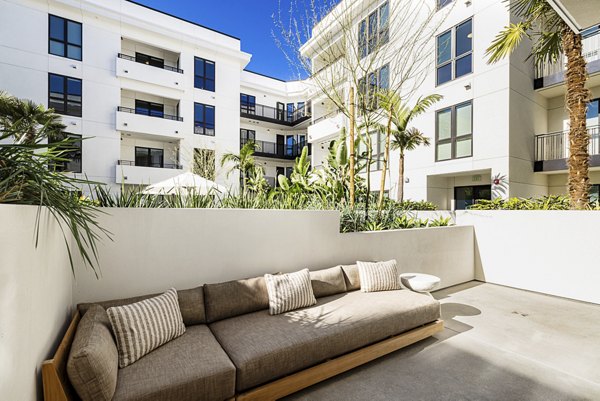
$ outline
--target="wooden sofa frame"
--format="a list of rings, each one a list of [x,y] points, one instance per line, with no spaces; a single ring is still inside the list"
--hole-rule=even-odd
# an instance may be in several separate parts
[[[279,399],[354,368],[429,337],[443,330],[444,326],[442,319],[430,323],[338,357],[329,360],[314,366],[234,396],[236,401],[249,401],[258,400],[267,401]],[[43,362],[42,369],[44,401],[75,401],[79,400],[67,377],[66,365],[70,349],[80,318],[80,313],[76,312],[53,358]]]

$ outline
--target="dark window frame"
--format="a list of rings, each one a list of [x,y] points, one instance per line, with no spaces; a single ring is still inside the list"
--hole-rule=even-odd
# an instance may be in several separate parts
[[[390,12],[389,1],[385,1],[380,4],[363,19],[358,22],[357,27],[359,50],[359,54],[361,59],[374,52],[379,47],[389,43],[389,31],[390,27],[389,20]],[[387,8],[387,16],[385,25],[381,25],[381,16],[383,8]]]
[[[436,6],[438,11],[442,9],[451,4],[454,0],[437,0],[436,2]]]
[[[378,108],[379,103],[377,98],[375,98],[375,93],[383,89],[389,89],[389,85],[390,69],[389,64],[385,64],[366,76],[358,80],[358,101],[361,102],[367,101],[374,106],[370,109],[374,110]],[[381,71],[387,69],[388,81],[386,87],[382,86],[381,78],[382,76]],[[372,79],[374,79],[374,84],[372,80]]]
[[[142,146],[135,146],[134,151],[135,166],[145,167],[160,168],[164,168],[165,163],[164,162],[164,149],[158,148],[154,148]],[[138,161],[138,155],[137,157],[138,150],[146,150],[147,152],[148,159],[150,162],[152,154],[152,151],[160,151],[161,155],[160,164],[159,166],[152,165],[152,163],[144,164],[139,164]]]
[[[473,41],[474,21],[473,23],[474,18],[471,17],[464,20],[439,34],[435,38],[435,44],[436,50],[435,54],[436,62],[435,74],[436,80],[436,87],[466,76],[472,74],[474,69],[473,60],[474,60],[473,55],[474,52],[473,47],[474,39]],[[457,28],[469,22],[471,23],[471,43],[470,50],[458,55],[456,54],[457,48]],[[438,61],[439,49],[439,38],[450,32],[450,59],[439,63]],[[456,74],[456,66],[457,62],[468,57],[470,57],[470,72],[457,76]],[[442,68],[448,66],[449,64],[451,67],[450,79],[440,83],[438,71]]]
[[[67,58],[73,60],[79,61],[83,61],[83,24],[80,22],[72,20],[52,14],[48,14],[48,53],[55,56]],[[52,18],[56,18],[62,20],[63,24],[63,33],[64,37],[63,40],[51,37],[51,22]],[[81,44],[69,42],[69,27],[69,22],[80,26],[80,33],[81,35],[80,40]],[[51,42],[56,42],[62,44],[64,48],[64,54],[57,54],[51,52]],[[71,46],[79,48],[81,57],[79,58],[69,57],[69,53],[68,49],[70,45]]]
[[[256,114],[256,98],[254,95],[250,95],[245,93],[240,93],[240,109],[242,113],[249,114]],[[244,97],[246,97],[246,100],[244,100]]]
[[[135,99],[135,114],[150,116],[155,117],[164,118],[165,115],[164,110],[164,104],[157,103],[144,100],[140,99]],[[142,112],[138,112],[138,110],[143,108],[147,109],[147,113]],[[157,113],[159,114],[153,114],[153,112]],[[156,106],[161,106],[159,107]]]
[[[165,65],[165,63],[164,59],[139,52],[135,51],[135,62],[155,67],[164,69]]]
[[[435,162],[440,162],[463,159],[473,157],[473,148],[474,144],[473,135],[473,100],[469,100],[442,109],[436,110],[435,115]],[[456,135],[457,127],[456,110],[467,105],[471,106],[470,114],[471,122],[471,133],[459,136]],[[438,114],[451,110],[451,117],[450,138],[439,140],[439,121]],[[461,140],[465,140],[470,138],[471,144],[470,155],[466,156],[456,157],[456,143]],[[451,157],[447,159],[439,159],[438,149],[438,145],[450,143],[451,149]]]
[[[210,136],[216,136],[216,108],[215,106],[202,103],[194,102],[194,134]],[[213,120],[212,124],[206,121],[207,119],[207,108],[213,110]],[[196,106],[202,106],[202,121],[198,120],[196,110]],[[212,134],[208,131],[212,129]]]
[[[194,57],[194,87],[198,89],[214,92],[216,91],[216,64],[214,61],[202,58],[203,57]],[[196,62],[202,62],[204,71],[203,75],[198,74],[196,66]],[[207,76],[207,64],[213,66],[214,74],[211,78]],[[207,82],[212,82],[212,89],[208,87]],[[202,82],[202,85],[197,85],[198,82]]]
[[[65,132],[63,136],[55,140],[49,139],[49,145],[55,145],[57,150],[65,152],[60,155],[60,157],[68,160],[58,162],[53,164],[55,171],[70,173],[82,173],[82,145],[83,139],[82,135],[69,133]],[[69,147],[64,146],[60,146],[60,142],[65,139],[75,139]],[[78,169],[72,169],[73,166],[78,166]]]
[[[254,130],[244,128],[240,128],[240,137],[242,140],[249,141],[256,141],[256,131]]]
[[[83,89],[83,83],[82,79],[67,76],[59,74],[52,73],[48,73],[48,108],[52,108],[50,107],[52,98],[56,102],[62,101],[63,105],[63,110],[53,109],[58,114],[65,115],[75,117],[82,117]],[[63,99],[61,100],[55,97],[52,97],[51,86],[51,80],[53,76],[55,77],[59,77],[63,79]],[[69,80],[78,81],[80,85],[80,89],[81,93],[80,98],[82,98],[78,101],[69,100],[69,93],[68,84]],[[74,113],[69,111],[69,103],[79,104],[78,112]]]

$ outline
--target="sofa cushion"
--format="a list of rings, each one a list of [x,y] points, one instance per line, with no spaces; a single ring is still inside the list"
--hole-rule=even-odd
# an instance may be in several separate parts
[[[206,311],[206,318],[208,322],[212,322],[269,308],[269,300],[265,281],[263,277],[245,279],[213,284],[205,284],[204,289],[204,300]]]
[[[269,274],[264,275],[267,287],[269,299],[269,314],[275,315],[313,305],[317,302],[312,289],[310,274],[308,269],[304,269],[297,272],[273,275]]]
[[[94,306],[81,318],[71,348],[67,363],[67,373],[70,381],[82,401],[107,401],[112,399],[117,384],[118,358],[117,348],[112,336],[109,320],[105,310],[99,306]]]
[[[192,289],[180,290],[177,292],[179,305],[184,323],[187,326],[206,323],[204,303],[203,287],[197,287]],[[93,303],[82,303],[77,306],[79,311],[83,316],[92,305],[99,305],[106,309],[117,306],[127,305],[160,295],[159,293],[140,296]]]
[[[333,295],[346,292],[346,285],[343,272],[341,266],[336,266],[330,268],[314,271],[310,271],[310,275],[314,296],[317,298]]]
[[[396,260],[388,260],[390,261],[370,262],[366,262],[358,261],[357,264],[360,277],[361,287],[361,292],[370,292],[396,290],[401,288],[399,274],[396,263]]]
[[[347,291],[351,291],[360,290],[361,285],[360,278],[357,265],[353,264],[354,265],[341,265],[342,270],[344,274],[344,277],[346,285]]]
[[[234,396],[235,388],[235,368],[206,325],[196,325],[187,328],[185,334],[158,348],[131,365],[119,370],[118,382],[113,401],[186,401],[223,400]]]
[[[320,363],[330,358],[338,356],[433,321],[440,317],[439,302],[426,295],[404,290],[369,293],[357,291],[321,298],[315,306],[272,316],[265,310],[224,320],[211,324],[210,328],[237,368],[236,375],[236,386],[238,391],[243,391]]]
[[[113,307],[106,309],[115,336],[119,355],[119,367],[123,368],[131,364],[158,347],[182,335],[186,329],[182,319],[178,303],[177,291],[173,288],[158,296],[127,305]]]

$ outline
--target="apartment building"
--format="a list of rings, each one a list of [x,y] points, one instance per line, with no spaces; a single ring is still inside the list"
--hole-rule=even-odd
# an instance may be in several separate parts
[[[237,153],[246,140],[252,139],[258,142],[257,158],[265,168],[268,179],[275,186],[275,174],[288,172],[299,147],[306,142],[307,108],[300,83],[287,82],[244,71],[252,56],[241,51],[240,39],[126,0],[0,0],[0,89],[18,97],[51,107],[61,114],[69,135],[82,139],[80,151],[73,151],[63,168],[66,172],[109,184],[118,190],[123,185],[141,185],[154,183],[197,168],[197,159],[213,164],[213,173],[203,165],[203,172],[218,183],[235,190],[239,185],[239,175],[219,166],[223,153]]]
[[[436,53],[426,78],[411,98],[437,93],[444,97],[427,112],[415,119],[413,125],[430,137],[431,145],[407,152],[404,181],[405,198],[430,200],[442,208],[461,209],[479,199],[502,197],[523,197],[566,193],[568,146],[568,114],[564,105],[565,84],[563,66],[559,64],[535,68],[528,58],[527,44],[498,64],[487,64],[485,51],[500,30],[517,19],[507,10],[504,0],[429,0],[429,5],[437,9],[441,22],[431,40]],[[395,20],[390,13],[401,12],[403,0],[362,0],[360,8],[353,2],[337,5],[353,12],[356,36],[368,31],[368,41],[384,40],[392,53],[398,45],[394,40]],[[598,114],[600,91],[600,36],[596,28],[585,32],[584,46],[590,75],[589,84],[594,99],[588,107],[588,124],[591,136],[590,141],[592,197],[597,199],[600,180]],[[349,121],[322,94],[316,93],[313,100],[313,120],[308,129],[308,137],[313,146],[313,164],[316,168],[324,161],[330,142]],[[336,25],[326,18],[313,29],[313,36],[302,49],[304,55],[313,59],[314,73],[325,68],[319,54],[324,48],[315,45]],[[371,183],[372,189],[379,189],[383,140],[373,135],[372,145],[375,158]],[[394,65],[375,62],[369,80],[378,85],[398,73]],[[392,152],[388,177],[384,188],[394,197],[398,183],[398,152]],[[352,43],[361,43],[360,38]]]

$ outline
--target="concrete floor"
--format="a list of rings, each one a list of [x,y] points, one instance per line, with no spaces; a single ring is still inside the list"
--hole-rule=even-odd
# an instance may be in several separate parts
[[[600,306],[484,283],[472,282],[433,293],[441,301],[445,330],[437,335],[288,397],[287,400],[415,400],[544,400],[600,400]]]

